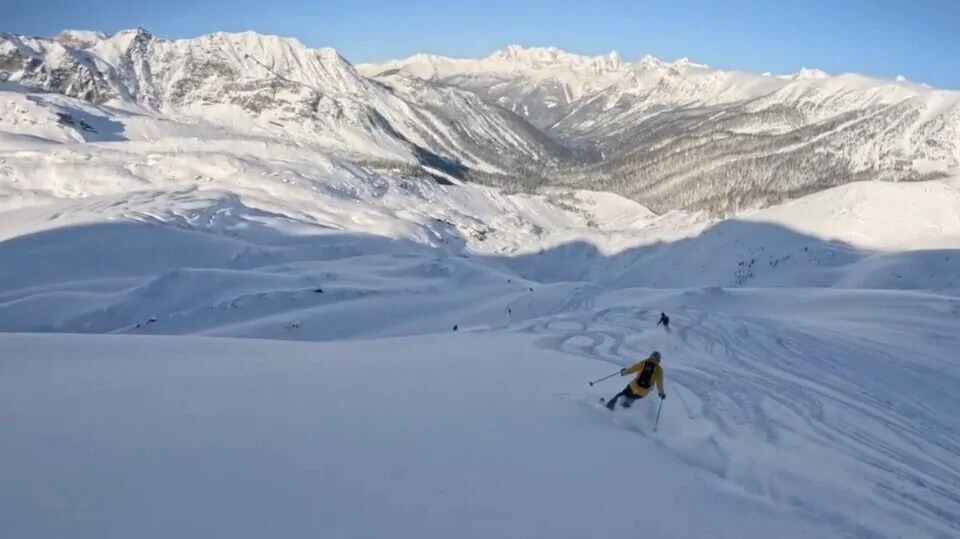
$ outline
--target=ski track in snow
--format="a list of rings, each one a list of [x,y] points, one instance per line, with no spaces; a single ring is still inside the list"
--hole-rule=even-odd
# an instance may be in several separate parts
[[[949,388],[960,387],[958,368],[944,373],[908,356],[949,357],[950,351],[960,349],[960,335],[947,335],[931,350],[907,346],[895,351],[871,337],[882,327],[860,335],[826,327],[808,327],[760,317],[742,317],[692,310],[672,313],[670,332],[654,325],[660,312],[623,306],[595,308],[596,296],[580,289],[565,307],[579,302],[579,312],[551,316],[520,325],[516,330],[533,334],[541,347],[606,362],[615,370],[645,357],[654,348],[663,352],[667,393],[657,434],[650,438],[671,451],[679,460],[701,471],[702,480],[765,501],[788,505],[808,520],[831,523],[846,536],[879,538],[917,536],[947,539],[960,532],[960,400]],[[631,409],[614,412],[617,424],[648,435],[657,410],[655,393]],[[585,397],[573,397],[579,403],[613,395],[629,381],[618,377],[595,385]],[[867,503],[876,509],[863,518],[857,505]]]

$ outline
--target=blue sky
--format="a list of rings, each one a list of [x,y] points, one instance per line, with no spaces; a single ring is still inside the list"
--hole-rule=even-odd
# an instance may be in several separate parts
[[[353,63],[401,58],[419,51],[461,57],[480,57],[506,45],[554,46],[573,52],[595,55],[615,50],[626,60],[635,60],[647,53],[669,61],[683,56],[718,68],[783,73],[814,66],[830,73],[855,72],[889,78],[899,75],[940,88],[960,89],[960,0],[809,0],[805,1],[689,0],[657,1],[631,0],[490,0],[459,3],[455,0],[313,0],[160,0],[149,8],[143,0],[16,0],[13,9],[5,7],[0,31],[50,36],[65,28],[95,29],[109,33],[140,25],[161,38],[189,37],[208,32],[252,30],[295,37],[312,47],[332,46]]]

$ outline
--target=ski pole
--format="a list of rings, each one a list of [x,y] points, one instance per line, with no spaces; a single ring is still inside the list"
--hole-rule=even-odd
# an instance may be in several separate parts
[[[592,386],[596,383],[610,378],[612,377],[620,374],[620,371],[619,371],[612,374],[599,379],[594,381],[589,382],[589,385]]]
[[[654,433],[655,432],[657,431],[660,414],[661,409],[662,411],[663,399],[661,399],[660,404],[653,429]]]

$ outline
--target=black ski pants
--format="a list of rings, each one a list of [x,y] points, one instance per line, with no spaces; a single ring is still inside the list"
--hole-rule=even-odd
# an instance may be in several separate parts
[[[635,401],[643,398],[643,396],[635,394],[632,390],[629,383],[621,392],[612,397],[610,401],[605,405],[611,410],[615,407],[617,400],[623,396],[624,400],[621,406],[628,409],[633,403]]]

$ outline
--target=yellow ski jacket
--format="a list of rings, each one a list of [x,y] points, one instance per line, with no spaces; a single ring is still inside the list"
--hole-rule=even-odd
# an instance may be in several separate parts
[[[658,361],[651,356],[622,370],[621,375],[624,376],[637,372],[638,374],[629,384],[632,392],[637,396],[644,397],[649,393],[651,387],[655,382],[659,394],[665,394],[664,389],[663,370]],[[652,370],[643,368],[648,362],[653,365]]]

